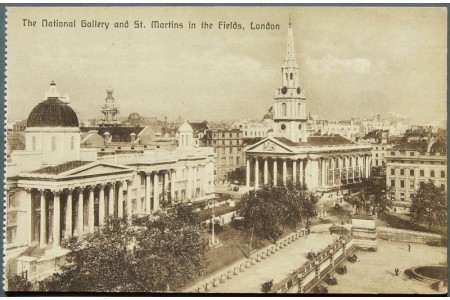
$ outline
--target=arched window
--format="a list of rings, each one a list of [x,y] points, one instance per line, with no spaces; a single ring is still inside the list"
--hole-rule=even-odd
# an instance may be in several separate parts
[[[288,80],[288,75],[289,74],[285,73],[286,81]]]
[[[71,150],[74,150],[75,146],[75,138],[73,135],[71,138]]]
[[[282,116],[286,116],[287,114],[287,107],[286,103],[282,103],[281,106]]]
[[[298,103],[298,115],[301,116],[302,114],[302,104],[300,103]]]
[[[34,136],[32,136],[32,150],[35,151],[36,149],[36,137]]]
[[[292,81],[293,77],[293,73],[290,73],[290,78]]]
[[[51,151],[56,151],[56,138],[57,137],[53,136],[51,138]]]

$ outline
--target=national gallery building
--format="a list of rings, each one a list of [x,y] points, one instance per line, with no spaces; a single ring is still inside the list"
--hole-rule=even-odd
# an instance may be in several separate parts
[[[79,121],[75,112],[64,99],[60,97],[56,89],[56,85],[52,82],[45,100],[37,105],[31,112],[28,118],[25,136],[26,145],[24,150],[14,150],[7,161],[6,199],[7,211],[7,238],[6,249],[23,246],[39,249],[44,257],[60,250],[61,242],[73,235],[81,240],[85,234],[94,232],[105,220],[106,216],[126,217],[129,221],[134,216],[148,215],[160,208],[162,204],[183,200],[200,201],[214,197],[214,165],[215,155],[212,147],[194,147],[192,127],[186,122],[178,128],[178,139],[172,148],[155,146],[147,149],[137,144],[139,139],[135,139],[125,145],[128,150],[104,153],[107,145],[102,148],[80,147],[81,135]]]

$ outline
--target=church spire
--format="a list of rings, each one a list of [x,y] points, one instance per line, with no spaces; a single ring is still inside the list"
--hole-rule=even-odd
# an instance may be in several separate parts
[[[288,66],[295,67],[297,66],[295,56],[294,42],[293,33],[291,26],[291,18],[289,18],[289,25],[287,37],[287,47],[286,58],[284,62],[285,67],[290,67]]]

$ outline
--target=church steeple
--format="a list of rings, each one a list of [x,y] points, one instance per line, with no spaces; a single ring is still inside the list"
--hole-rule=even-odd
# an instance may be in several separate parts
[[[298,68],[295,57],[295,51],[293,33],[291,26],[291,20],[289,20],[289,26],[287,36],[287,45],[286,50],[287,48],[286,56],[283,67],[287,68],[290,67],[294,67]]]
[[[274,136],[278,136],[285,137],[295,142],[306,142],[307,138],[306,133],[306,99],[303,88],[301,88],[299,77],[299,68],[296,61],[295,56],[294,40],[291,20],[289,18],[289,25],[287,34],[286,57],[281,67],[282,75],[282,82],[281,87],[277,89],[275,98],[274,111],[275,111],[274,118]]]

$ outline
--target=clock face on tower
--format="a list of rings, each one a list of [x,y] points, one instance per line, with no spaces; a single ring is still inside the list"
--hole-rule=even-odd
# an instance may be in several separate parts
[[[282,95],[283,94],[286,94],[288,89],[287,88],[286,86],[283,86],[281,90]]]
[[[300,94],[301,93],[301,89],[299,88],[297,88],[297,94]]]

